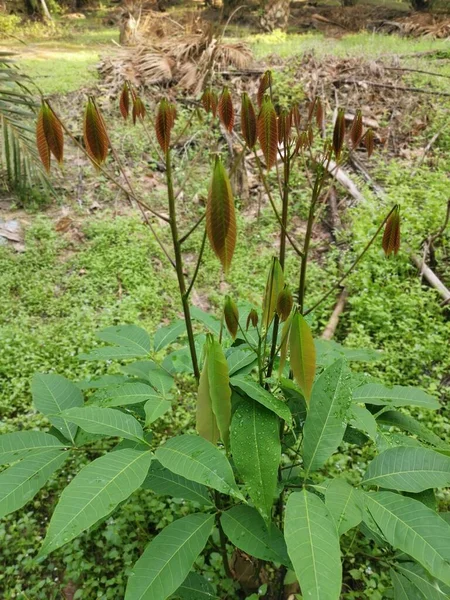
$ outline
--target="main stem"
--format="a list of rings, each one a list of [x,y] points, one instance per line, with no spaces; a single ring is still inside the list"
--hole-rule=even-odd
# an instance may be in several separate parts
[[[301,264],[299,286],[298,304],[299,304],[300,313],[303,314],[304,310],[304,303],[306,283],[306,275],[308,259],[308,255],[314,220],[314,212],[320,189],[320,177],[317,173],[315,184],[313,189],[306,230],[303,249],[303,255],[301,259]]]
[[[284,272],[286,249],[287,227],[289,196],[290,161],[289,152],[285,142],[284,167],[283,194],[282,199],[282,212],[281,219],[280,242],[279,259],[280,265]],[[279,324],[279,318],[276,313],[274,320],[271,351],[267,371],[267,377],[270,377],[272,373],[276,354],[278,334]]]
[[[166,178],[168,194],[170,226],[174,251],[175,265],[185,321],[194,375],[198,384],[200,377],[200,373],[199,369],[191,318],[189,302],[189,297],[186,289],[186,285],[183,272],[183,261],[181,251],[181,245],[179,240],[176,216],[175,197],[174,193],[172,171],[170,149],[168,149],[165,154],[166,170]]]

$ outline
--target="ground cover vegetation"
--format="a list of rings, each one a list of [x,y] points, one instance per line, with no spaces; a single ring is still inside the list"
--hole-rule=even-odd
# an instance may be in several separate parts
[[[2,594],[7,598],[217,597],[222,598],[357,598],[448,597],[448,541],[442,538],[448,507],[448,315],[443,296],[419,276],[414,260],[421,259],[448,288],[448,98],[448,75],[444,43],[395,38],[408,58],[393,58],[392,36],[351,36],[332,42],[321,34],[301,36],[278,33],[248,39],[260,62],[244,66],[221,64],[199,93],[159,87],[136,87],[115,74],[124,57],[105,59],[98,86],[77,90],[71,72],[47,83],[43,108],[40,151],[45,164],[52,153],[52,190],[2,200],[2,225],[7,233],[12,221],[20,221],[19,234],[0,246],[3,304],[1,361],[2,452],[7,466],[0,476],[10,488],[1,502],[6,515],[2,521]],[[53,162],[61,156],[60,134],[48,136],[54,113],[65,127],[64,164],[60,175]],[[183,267],[177,278],[165,255],[174,256],[181,236]],[[179,546],[173,558],[152,571],[167,549],[173,534]],[[188,304],[179,295],[180,281],[195,278]],[[126,481],[112,492],[107,472],[124,472]],[[175,189],[178,232],[174,238],[170,188]],[[31,76],[46,75],[31,58],[22,69]],[[321,303],[315,306],[363,253],[363,259]],[[18,479],[27,470],[40,474],[14,492]],[[73,529],[59,526],[73,507],[78,510]],[[95,496],[95,516],[77,488],[84,481],[83,493]],[[191,353],[183,320],[189,310],[192,320]],[[311,534],[309,547],[297,548],[304,526]],[[400,208],[402,243],[397,251],[397,204]],[[38,438],[55,447],[29,450]],[[185,239],[192,226],[206,213],[206,219]],[[69,446],[73,452],[56,472]],[[325,584],[317,575],[329,568]],[[418,531],[416,518],[429,524]]]

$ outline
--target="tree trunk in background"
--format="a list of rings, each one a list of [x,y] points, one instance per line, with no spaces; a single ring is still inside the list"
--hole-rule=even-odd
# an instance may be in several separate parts
[[[231,14],[239,5],[244,4],[245,4],[245,0],[223,0],[222,3],[223,12],[223,16],[226,20]]]
[[[410,3],[413,9],[419,11],[429,11],[433,7],[434,1],[435,0],[410,0]]]
[[[290,0],[270,0],[267,4],[263,5],[263,13],[260,19],[260,24],[262,29],[267,32],[271,32],[277,29],[284,31],[287,29],[290,13]]]
[[[53,20],[50,13],[45,0],[40,0],[41,7],[43,16],[45,21],[51,21]]]

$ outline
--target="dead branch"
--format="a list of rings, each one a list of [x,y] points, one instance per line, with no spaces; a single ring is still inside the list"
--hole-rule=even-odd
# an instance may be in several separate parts
[[[348,294],[347,290],[344,288],[340,295],[330,318],[320,338],[327,340],[331,340],[336,330],[339,320],[340,316],[344,310]]]
[[[443,299],[443,304],[445,305],[450,304],[450,291],[435,274],[425,263],[424,261],[413,254],[411,254],[410,257],[414,265],[418,268],[421,275],[428,282],[430,286],[437,290],[440,295]]]
[[[353,85],[357,85],[361,86],[368,85],[400,92],[407,92],[420,93],[438,96],[446,97],[450,97],[450,92],[442,92],[433,90],[429,90],[422,88],[407,87],[401,86],[396,86],[389,84],[385,84],[371,81],[367,80],[352,80],[340,79],[333,82],[334,85],[346,84]]]
[[[362,194],[346,172],[342,167],[337,165],[333,160],[330,160],[327,169],[330,174],[334,176],[339,183],[348,191],[353,198],[359,202],[364,202],[364,198]]]
[[[445,74],[433,72],[430,72],[425,70],[415,69],[403,67],[392,67],[384,66],[383,68],[386,70],[417,73],[424,74],[432,76],[440,77],[450,79],[450,76]]]

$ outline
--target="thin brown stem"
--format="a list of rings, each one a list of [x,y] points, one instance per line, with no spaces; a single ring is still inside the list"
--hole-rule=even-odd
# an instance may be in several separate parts
[[[206,237],[206,229],[205,229],[199,254],[197,262],[192,279],[188,288],[186,292],[186,296],[189,297],[195,283],[199,270],[205,247]]]
[[[353,262],[349,268],[342,276],[313,306],[303,313],[305,316],[315,310],[322,302],[326,300],[331,293],[342,284],[342,283],[353,271],[365,255],[372,245],[385,224],[389,218],[396,208],[396,206],[394,206],[385,218],[377,229],[375,233],[366,245],[363,250]]]
[[[200,218],[188,232],[179,239],[179,243],[182,244],[187,240],[192,233],[196,230],[198,226],[202,223],[206,216],[206,211]]]
[[[166,178],[169,206],[170,224],[173,244],[175,255],[175,265],[183,309],[189,346],[193,368],[195,378],[198,384],[200,378],[200,374],[195,344],[188,297],[183,270],[183,263],[177,225],[175,199],[173,185],[171,158],[170,149],[168,149],[165,156],[166,166]]]

